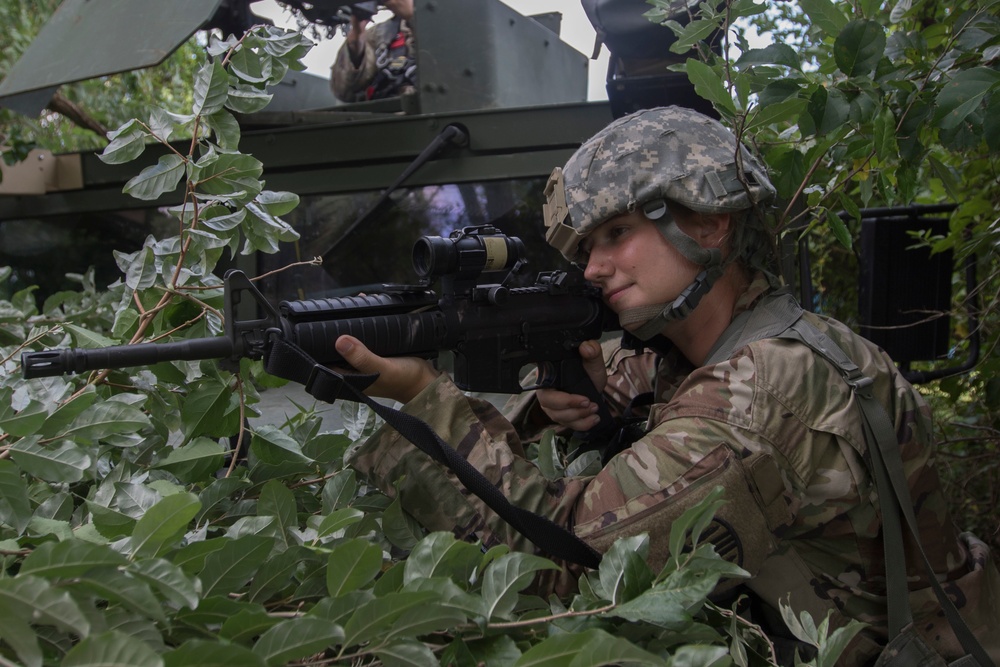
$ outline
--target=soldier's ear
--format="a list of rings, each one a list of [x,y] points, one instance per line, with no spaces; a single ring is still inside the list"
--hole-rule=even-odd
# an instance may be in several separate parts
[[[688,221],[678,221],[684,230],[703,247],[710,248],[718,248],[723,246],[731,232],[732,218],[729,213],[708,214],[700,213],[695,215]]]

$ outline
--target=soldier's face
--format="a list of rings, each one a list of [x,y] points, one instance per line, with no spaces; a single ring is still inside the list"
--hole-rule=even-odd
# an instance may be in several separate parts
[[[653,223],[640,212],[636,211],[606,221],[587,237],[580,247],[589,254],[584,276],[601,289],[604,300],[616,314],[631,308],[671,302],[690,284],[701,269],[681,255],[662,235]],[[677,220],[684,232],[689,232],[691,223]]]

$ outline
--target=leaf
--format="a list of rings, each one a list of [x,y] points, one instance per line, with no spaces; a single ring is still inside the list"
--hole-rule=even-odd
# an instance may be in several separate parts
[[[118,631],[111,631],[86,638],[69,650],[60,664],[63,667],[158,667],[163,666],[163,660],[150,646],[140,639]]]
[[[745,131],[749,133],[757,132],[762,128],[772,125],[779,126],[786,124],[791,124],[792,120],[798,117],[806,109],[808,102],[800,98],[795,98],[766,104],[760,104],[753,108],[753,112],[745,126]]]
[[[487,619],[492,619],[496,617],[507,618],[513,610],[517,602],[518,593],[531,583],[537,571],[545,569],[559,569],[552,561],[532,554],[518,552],[505,555],[490,564],[483,575],[482,595],[486,603]]]
[[[155,505],[137,522],[131,538],[132,554],[136,556],[155,557],[180,540],[191,521],[200,509],[200,502],[194,494],[182,493],[165,497]]]
[[[136,128],[129,132],[116,136],[97,157],[107,164],[122,164],[130,161],[142,154],[145,148],[145,141],[147,134],[142,128]]]
[[[93,461],[88,454],[68,439],[47,446],[39,445],[36,438],[23,438],[10,446],[10,457],[27,473],[46,481],[56,483],[68,483],[81,481]]]
[[[231,56],[228,65],[230,72],[243,81],[256,84],[263,83],[269,79],[271,70],[271,59],[265,55],[257,53],[247,48],[239,48]]]
[[[35,624],[53,626],[85,638],[90,632],[91,626],[83,612],[67,591],[53,586],[46,580],[35,576],[19,574],[15,577],[0,580],[0,617],[4,618],[13,616],[22,619],[29,619]]]
[[[226,106],[234,112],[240,114],[250,114],[255,113],[261,110],[269,104],[273,96],[263,91],[252,86],[237,84],[229,89]]]
[[[284,621],[276,625],[263,634],[254,645],[253,652],[262,657],[269,666],[281,665],[307,657],[340,643],[344,637],[344,632],[339,626],[319,617],[302,617]]]
[[[653,580],[653,574],[645,562],[649,549],[648,535],[642,534],[618,539],[602,558],[599,569],[599,579],[607,600],[617,603],[631,599],[649,587]]]
[[[651,589],[621,605],[609,613],[634,622],[646,622],[670,630],[680,631],[691,622],[691,610],[703,604],[716,585],[718,577],[706,577],[697,572],[679,570]]]
[[[325,516],[318,517],[319,520],[315,522],[315,528],[318,540],[334,535],[364,518],[365,514],[362,512],[353,508],[343,508],[335,511]],[[312,516],[310,519],[317,518]],[[309,525],[313,525],[312,521]]]
[[[421,526],[403,507],[400,495],[398,494],[383,514],[382,521],[383,534],[390,543],[400,549],[407,551],[413,548],[423,536],[424,532]]]
[[[332,476],[324,484],[322,492],[323,512],[330,515],[337,509],[348,505],[357,492],[357,479],[356,472],[350,468],[345,468]]]
[[[789,67],[796,70],[801,70],[801,61],[795,50],[787,44],[777,43],[758,49],[751,49],[740,56],[736,63],[739,68],[755,65],[775,64]]]
[[[14,651],[25,667],[42,667],[43,656],[36,632],[26,621],[21,609],[14,610],[0,602],[0,636]]]
[[[401,637],[418,637],[437,632],[442,632],[465,623],[468,619],[467,615],[454,606],[448,606],[432,602],[428,602],[415,608],[410,609],[394,621],[386,636],[386,640]]]
[[[251,446],[253,453],[266,463],[278,464],[290,459],[305,462],[310,460],[302,454],[300,443],[275,427],[268,425],[263,425],[254,430]]]
[[[164,667],[190,667],[194,665],[201,667],[265,667],[266,663],[263,657],[244,647],[237,644],[223,643],[197,639],[187,641],[173,650],[163,653]]]
[[[79,540],[71,540],[60,542],[47,542],[40,545],[24,559],[19,572],[20,575],[30,575],[50,579],[65,579],[80,576],[94,568],[123,566],[128,561],[125,557],[107,546]]]
[[[429,647],[422,642],[408,639],[394,641],[387,645],[376,649],[375,653],[386,667],[422,667],[439,665],[440,663]]]
[[[149,585],[117,570],[118,569],[104,568],[90,569],[87,573],[74,579],[70,585],[70,589],[82,588],[113,605],[117,603],[134,613],[161,623],[167,623],[167,618],[159,601],[154,595]]]
[[[5,432],[14,436],[24,437],[36,434],[48,417],[48,410],[43,402],[32,400],[26,407],[7,417],[0,419],[0,432]]]
[[[631,664],[650,665],[665,665],[664,660],[656,655],[646,652],[625,639],[616,637],[597,628],[581,633],[556,634],[531,647],[514,663],[514,667],[566,667]]]
[[[84,443],[95,441],[107,436],[124,432],[136,432],[150,426],[149,418],[139,409],[119,401],[109,400],[97,404],[79,415],[62,435],[66,438],[72,439]]]
[[[289,192],[278,192],[262,190],[256,200],[267,212],[273,216],[279,216],[287,214],[296,208],[300,201],[299,195]]]
[[[258,501],[257,511],[259,516],[270,516],[275,518],[278,531],[287,545],[289,535],[298,528],[298,521],[294,494],[281,482],[277,480],[269,480],[262,489]]]
[[[942,87],[936,98],[937,110],[935,117],[943,129],[950,130],[962,124],[971,113],[978,109],[985,97],[1000,85],[1000,72],[984,67],[976,67],[958,73]]]
[[[156,259],[151,247],[146,246],[129,257],[125,280],[127,286],[134,290],[147,290],[155,284],[157,276]],[[116,252],[116,257],[121,254]]]
[[[214,159],[210,160],[199,161],[192,177],[196,182],[199,189],[205,193],[219,195],[231,195],[246,188],[248,183],[254,183],[254,194],[260,193],[261,187],[258,180],[263,172],[263,167],[260,161],[249,155],[239,154],[218,154]]]
[[[257,535],[246,535],[237,539],[219,538],[224,541],[222,548],[208,555],[205,560],[205,566],[199,574],[204,589],[203,596],[226,595],[240,591],[253,576],[275,546],[274,538]]]
[[[395,592],[369,601],[357,609],[350,617],[344,627],[344,646],[360,645],[374,638],[383,636],[389,632],[393,623],[409,610],[430,602],[437,596],[431,592]]]
[[[157,558],[148,558],[133,563],[128,566],[128,572],[138,579],[145,581],[156,589],[169,601],[178,607],[196,608],[199,602],[201,591],[201,583],[199,579],[189,576],[178,566],[163,559]]]
[[[219,437],[228,436],[234,430],[229,417],[234,411],[238,412],[238,405],[233,404],[234,395],[229,383],[217,378],[205,378],[191,392],[181,409],[181,417],[185,436],[189,439],[200,436]]]
[[[228,76],[224,69],[219,61],[205,63],[197,73],[194,83],[194,102],[192,111],[196,115],[210,116],[223,108],[227,101],[228,83]]]
[[[838,3],[831,2],[831,0],[799,0],[799,5],[808,16],[811,23],[819,27],[829,36],[838,36],[849,21],[848,17],[838,7]]]
[[[19,536],[27,527],[32,515],[31,507],[28,497],[27,487],[20,474],[20,469],[13,462],[6,460],[0,460],[0,522],[14,528]]]
[[[825,219],[834,235],[834,236],[846,249],[851,249],[853,245],[853,241],[850,233],[840,216],[833,212],[824,208],[820,210],[825,215]]]
[[[362,539],[352,539],[337,546],[331,550],[328,561],[326,577],[327,589],[331,597],[338,597],[358,589],[374,580],[382,567],[382,551],[378,546]]]
[[[151,201],[159,198],[162,194],[174,191],[184,173],[185,160],[181,156],[171,153],[160,157],[157,163],[142,170],[140,174],[129,180],[123,188],[123,192],[141,200]]]
[[[808,104],[808,111],[816,126],[816,133],[821,135],[836,131],[841,130],[850,117],[850,104],[842,92],[835,88],[829,89],[820,86],[810,97]]]
[[[877,21],[861,19],[852,21],[847,24],[835,40],[834,49],[834,57],[839,69],[849,76],[866,76],[872,74],[885,52],[886,36],[884,28]]]
[[[700,61],[689,58],[686,62],[686,69],[688,77],[699,96],[711,102],[719,108],[732,114],[736,112],[735,105],[721,78],[711,67]]]
[[[214,440],[208,438],[198,437],[188,444],[172,449],[163,460],[158,463],[153,467],[169,471],[183,483],[192,483],[203,480],[213,472],[220,469],[224,462],[226,447]]]
[[[457,540],[453,534],[445,532],[434,532],[422,539],[414,548],[406,559],[403,580],[405,585],[419,580],[437,577],[447,577],[457,581],[469,581],[478,566],[482,554],[478,546],[473,543]]]

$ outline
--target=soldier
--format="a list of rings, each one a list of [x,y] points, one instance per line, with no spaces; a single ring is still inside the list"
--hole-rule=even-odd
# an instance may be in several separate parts
[[[819,620],[832,611],[834,626],[855,618],[870,624],[854,641],[840,664],[865,665],[886,645],[886,585],[880,515],[858,401],[836,368],[799,341],[770,337],[768,312],[791,297],[776,290],[778,280],[767,271],[771,243],[764,219],[775,192],[761,163],[720,123],[689,109],[670,107],[638,112],[615,121],[584,144],[548,182],[546,213],[549,243],[585,267],[585,277],[597,286],[626,329],[651,348],[640,355],[612,349],[604,356],[595,341],[580,346],[589,373],[620,413],[636,395],[653,392],[642,436],[612,456],[597,475],[550,481],[524,459],[522,442],[512,424],[489,405],[466,396],[425,360],[380,358],[348,335],[336,341],[337,350],[356,370],[381,375],[368,393],[401,401],[405,411],[425,420],[514,503],[565,525],[600,551],[622,536],[649,533],[651,566],[656,570],[665,563],[670,522],[716,485],[723,485],[728,502],[719,515],[729,556],[750,573],[754,620],[766,626],[777,647],[794,645],[777,612],[779,600]],[[929,408],[882,351],[836,320],[805,313],[800,316],[835,342],[874,383],[874,394],[893,421],[920,528],[922,546],[938,576],[961,592],[966,619],[975,631],[997,627],[992,601],[982,594],[989,550],[974,537],[959,537],[946,508],[935,469]],[[390,495],[400,492],[405,508],[428,528],[524,550],[532,546],[457,483],[452,474],[386,427],[361,446],[350,463]],[[923,639],[947,657],[962,653],[942,616],[913,543],[906,543],[911,607]],[[594,407],[584,397],[548,390],[537,392],[537,408],[554,423],[582,430],[595,424]]]
[[[337,98],[345,102],[358,102],[398,96],[414,91],[417,82],[415,61],[414,8],[413,0],[384,0],[383,4],[393,13],[393,18],[368,28],[369,20],[359,17],[357,13],[352,14],[350,28],[331,68],[331,88]]]

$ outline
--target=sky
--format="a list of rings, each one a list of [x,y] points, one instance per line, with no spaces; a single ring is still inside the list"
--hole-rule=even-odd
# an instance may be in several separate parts
[[[596,34],[579,0],[499,0],[522,15],[562,12],[560,38],[589,59],[593,49]],[[319,44],[313,48],[303,61],[308,71],[320,76],[329,76],[329,68],[343,39],[339,33],[333,40]],[[588,100],[606,100],[605,80],[609,55],[605,47],[598,59],[589,61]],[[256,14],[272,19],[276,24],[294,28],[294,23],[287,12],[273,0],[261,0],[251,6]],[[389,16],[387,11],[382,16]],[[381,16],[375,19],[382,20]]]

